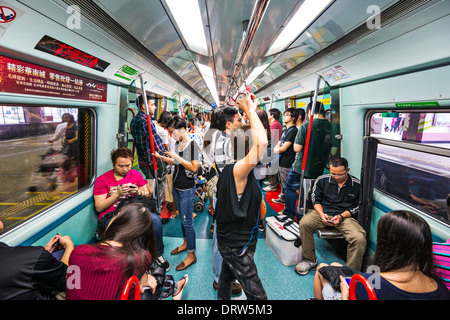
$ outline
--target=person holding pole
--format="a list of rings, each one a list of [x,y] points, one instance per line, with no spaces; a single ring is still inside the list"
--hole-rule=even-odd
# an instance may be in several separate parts
[[[135,100],[140,109],[138,113],[130,122],[130,130],[132,134],[138,157],[139,167],[147,180],[151,180],[155,179],[157,168],[155,159],[153,159],[152,155],[155,151],[162,154],[167,151],[164,146],[162,140],[158,134],[154,123],[149,118],[155,113],[156,107],[153,99],[148,99],[147,103],[142,94]],[[158,182],[155,186],[157,190],[153,194],[159,194],[159,190],[164,190],[164,186],[161,186],[162,182]],[[150,193],[153,193],[153,183],[149,181],[148,186]],[[160,206],[160,197],[157,197],[158,202],[157,209],[159,214]]]

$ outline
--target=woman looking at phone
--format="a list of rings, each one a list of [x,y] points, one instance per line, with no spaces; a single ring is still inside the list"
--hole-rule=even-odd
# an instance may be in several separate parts
[[[193,212],[195,189],[195,181],[194,176],[198,169],[200,148],[194,140],[191,140],[186,129],[187,125],[185,120],[179,116],[174,116],[168,123],[167,128],[172,135],[176,142],[174,151],[166,152],[163,156],[155,152],[154,156],[161,159],[167,163],[175,166],[173,177],[173,197],[181,218],[181,222],[184,241],[182,245],[171,251],[172,256],[178,254],[184,251],[188,253],[186,259],[181,262],[176,268],[177,271],[185,270],[197,261],[195,253],[196,247],[196,237],[193,222]]]

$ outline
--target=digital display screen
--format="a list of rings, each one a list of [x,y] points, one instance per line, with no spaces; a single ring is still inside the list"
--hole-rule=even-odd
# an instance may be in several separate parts
[[[53,55],[73,62],[84,66],[93,69],[103,72],[103,71],[111,64],[81,50],[55,39],[48,36],[44,36],[38,43],[35,48],[36,49]]]

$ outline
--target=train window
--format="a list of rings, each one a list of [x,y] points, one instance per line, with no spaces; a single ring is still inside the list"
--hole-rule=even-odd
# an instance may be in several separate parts
[[[375,188],[384,192],[446,223],[450,223],[450,209],[448,203],[450,196],[450,113],[416,112],[408,113],[378,113],[372,115],[370,123],[370,135],[379,138],[380,142],[378,149],[375,180]]]
[[[21,106],[0,106],[0,145],[2,151],[0,155],[2,166],[0,166],[0,220],[5,226],[3,233],[24,222],[79,191],[91,181],[92,175],[92,127],[93,113],[89,109]]]

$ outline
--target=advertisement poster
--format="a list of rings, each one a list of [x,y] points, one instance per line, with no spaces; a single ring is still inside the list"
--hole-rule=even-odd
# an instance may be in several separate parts
[[[76,75],[34,64],[0,55],[0,92],[54,97],[70,99],[74,99],[103,102],[107,102],[107,84],[104,82],[97,81]]]

